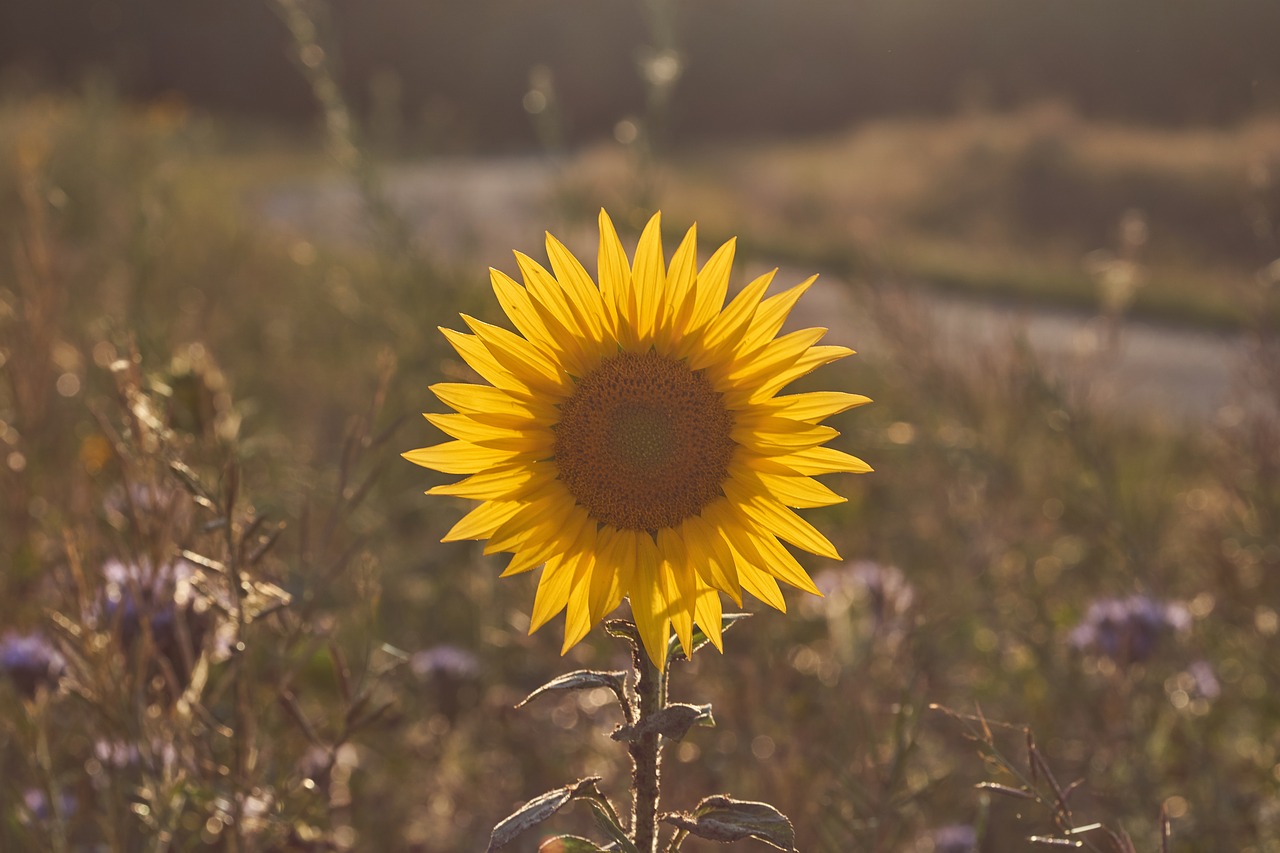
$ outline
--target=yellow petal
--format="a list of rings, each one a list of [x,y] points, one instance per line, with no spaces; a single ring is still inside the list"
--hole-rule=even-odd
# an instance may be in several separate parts
[[[728,531],[727,540],[737,562],[739,578],[744,589],[765,603],[783,612],[786,610],[785,602],[773,574],[768,566],[771,555],[767,553],[762,553],[757,539],[749,534],[740,519],[738,524]]]
[[[586,520],[586,512],[577,507],[562,528],[555,521],[537,530],[530,531],[530,535],[522,547],[518,548],[500,577],[507,577],[533,569],[554,555],[572,552],[580,550],[581,533],[574,533],[582,529]]]
[[[510,429],[496,426],[463,414],[436,414],[428,413],[423,416],[431,423],[449,436],[483,447],[521,452],[543,450],[549,450],[554,446],[555,433],[546,428],[522,429]]]
[[[468,326],[481,340],[501,365],[530,387],[548,394],[558,399],[571,392],[571,383],[564,371],[544,353],[526,339],[501,327],[490,325],[463,313],[462,317]]]
[[[732,238],[717,249],[698,274],[696,281],[696,297],[692,317],[686,329],[686,333],[691,335],[711,323],[723,307],[727,295],[729,279],[736,248],[736,238]]]
[[[557,471],[552,463],[530,463],[505,466],[478,473],[459,482],[437,486],[427,491],[427,494],[440,494],[475,500],[518,500],[556,477]]]
[[[562,655],[584,638],[589,631],[593,623],[590,617],[589,598],[591,565],[589,553],[577,552],[572,557],[574,564],[574,574],[567,603],[564,640],[561,651]]]
[[[552,275],[533,259],[521,252],[514,252],[517,262],[525,283],[526,290],[536,304],[543,306],[561,329],[577,337],[581,337],[582,331],[578,320],[561,286]]]
[[[562,350],[554,332],[548,328],[544,318],[536,309],[530,294],[513,279],[504,273],[494,268],[489,268],[492,287],[502,309],[522,336],[532,344],[539,348],[547,357],[556,358]]]
[[[770,398],[784,387],[799,378],[806,375],[821,366],[854,354],[854,350],[841,346],[813,346],[789,367],[763,381],[747,398],[751,404]],[[733,394],[734,402],[726,401],[726,405],[733,407],[740,405],[740,394]]]
[[[543,568],[535,597],[529,630],[530,635],[564,609],[567,604],[573,578],[575,563],[568,559],[558,556],[547,561]]]
[[[763,300],[753,316],[750,326],[738,348],[739,354],[747,354],[763,347],[777,335],[797,301],[811,286],[818,279],[816,274],[802,282],[780,293]]]
[[[672,605],[671,612],[672,624],[687,657],[692,657],[692,634],[696,596],[694,573],[682,541],[672,528],[658,530],[657,546],[660,554],[664,591]]]
[[[749,520],[749,526],[777,536],[796,546],[815,554],[839,561],[840,556],[832,543],[815,528],[792,510],[784,506],[770,495],[750,492],[744,488],[740,482],[726,481],[725,490],[736,510]]]
[[[777,397],[758,404],[760,409],[777,416],[781,416],[804,422],[815,423],[833,415],[871,402],[870,398],[862,395],[831,391],[820,391]]]
[[[660,568],[657,548],[648,533],[625,530],[620,532],[626,542],[626,549],[635,554],[635,573],[630,588],[630,595],[633,613],[643,643],[650,657],[660,669],[665,667],[667,640],[671,618],[671,603],[661,586]]]
[[[518,460],[518,455],[509,451],[477,446],[465,441],[451,441],[434,446],[407,451],[401,455],[412,463],[448,474],[471,474]]]
[[[829,447],[814,447],[785,455],[773,457],[769,462],[801,475],[810,476],[841,472],[854,473],[867,473],[873,470],[867,463],[856,457]],[[759,461],[748,457],[743,461],[754,467]]]
[[[521,551],[513,554],[499,577],[506,578],[527,572],[542,565],[544,561],[541,554],[536,554],[529,551]]]
[[[752,470],[744,463],[740,463],[737,469],[731,468],[732,476],[758,481],[762,490],[771,495],[784,505],[796,508],[811,508],[828,506],[846,502],[847,498],[838,494],[823,484],[806,476],[791,475]]]
[[[661,242],[660,213],[654,213],[643,230],[637,247],[632,272],[632,279],[636,297],[634,321],[636,325],[638,342],[643,347],[652,343],[655,330],[659,324],[665,279],[664,262]]]
[[[604,339],[605,329],[603,323],[606,318],[603,302],[599,290],[579,261],[558,239],[546,233],[546,249],[555,276],[576,308],[575,313],[578,317],[586,334],[593,339],[599,341]]]
[[[611,529],[595,529],[593,542],[590,551],[594,556],[595,563],[590,573],[589,600],[589,611],[592,623],[600,620],[610,609],[607,605],[612,597],[613,589],[618,586],[617,565],[616,558],[613,553],[614,539]],[[592,523],[591,528],[597,528]]]
[[[822,444],[840,435],[839,431],[827,426],[803,424],[780,418],[761,418],[752,425],[735,425],[731,432],[732,439],[747,450],[762,454],[778,454],[792,452]]]
[[[620,605],[622,599],[632,585],[635,572],[635,553],[628,549],[628,544],[617,529],[605,526],[597,532],[598,554],[592,578],[591,601],[591,612],[593,624]]]
[[[761,555],[762,560],[758,565],[759,569],[786,583],[803,591],[821,596],[820,592],[808,574],[790,552],[771,534],[765,533],[761,535],[746,534],[750,537],[757,553]]]
[[[483,379],[493,385],[515,395],[527,398],[532,396],[532,391],[528,385],[500,364],[479,338],[442,327],[438,328],[466,363]]]
[[[599,217],[599,231],[600,235],[597,279],[605,307],[610,319],[610,326],[614,329],[620,344],[625,347],[634,347],[637,343],[634,326],[629,322],[624,323],[622,318],[628,316],[623,307],[635,301],[631,278],[631,271],[623,248],[612,222],[603,208]]]
[[[786,612],[788,608],[776,581],[762,569],[765,559],[742,527],[740,520],[728,528],[724,529],[724,542],[732,554],[733,562],[737,571],[737,578],[745,590],[770,607]]]
[[[666,299],[662,301],[665,308],[657,334],[656,344],[663,353],[674,352],[680,336],[686,333],[695,309],[697,269],[696,222],[688,231],[673,256],[667,272]]]
[[[482,504],[471,511],[456,523],[441,541],[446,542],[477,539],[485,539],[512,517],[523,507],[523,503],[516,501],[491,501]]]
[[[707,582],[730,596],[739,607],[742,603],[740,579],[737,574],[737,565],[726,539],[728,526],[736,523],[725,499],[720,499],[704,507],[701,515],[688,518],[684,521],[685,541],[695,568]]]
[[[749,564],[745,563],[739,566],[739,576],[744,590],[769,606],[784,613],[786,612],[786,604],[777,582],[772,576]]]
[[[726,372],[719,370],[712,377],[716,384],[730,390],[742,388],[751,388],[776,375],[784,369],[792,366],[824,336],[827,330],[823,328],[809,328],[794,332],[772,341],[755,355],[736,363]],[[726,376],[723,380],[717,381],[720,376]]]
[[[492,534],[484,549],[486,555],[504,551],[521,551],[528,547],[539,548],[544,542],[558,542],[561,546],[558,550],[566,551],[579,531],[566,529],[564,525],[569,521],[576,506],[571,500],[567,500],[563,485],[558,482],[552,482],[527,498],[522,509]]]
[[[531,422],[551,424],[558,420],[557,411],[552,404],[519,399],[500,389],[488,386],[463,383],[438,383],[428,387],[442,402],[460,413],[485,418],[488,422],[500,425],[522,425]]]
[[[549,332],[554,336],[561,366],[572,375],[583,376],[590,365],[591,360],[589,350],[595,349],[584,341],[583,327],[573,311],[563,289],[551,275],[535,261],[522,253],[516,252],[516,257],[534,306]]]
[[[694,576],[697,586],[695,608],[695,618],[702,631],[719,651],[723,653],[722,632],[722,608],[718,592],[699,577]]]
[[[589,523],[583,530],[580,538],[582,553],[586,574],[586,589],[588,593],[586,604],[590,624],[594,625],[622,602],[622,593],[618,591],[616,599],[611,595],[611,586],[617,588],[618,574],[612,565],[602,565],[603,549],[599,533],[594,523]],[[604,593],[598,593],[598,587],[604,587]]]
[[[688,356],[690,367],[695,370],[726,361],[745,332],[758,305],[775,273],[776,269],[750,282],[709,325],[701,336],[688,336],[683,349]]]

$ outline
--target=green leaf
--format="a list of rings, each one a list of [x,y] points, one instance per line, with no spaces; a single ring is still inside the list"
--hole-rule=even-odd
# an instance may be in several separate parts
[[[600,671],[580,670],[559,676],[539,687],[531,693],[515,707],[520,708],[542,694],[553,691],[593,689],[600,687],[609,688],[618,698],[619,702],[626,703],[624,688],[626,676],[622,671]]]
[[[692,814],[668,814],[663,816],[663,821],[696,836],[717,842],[730,842],[754,838],[779,849],[794,853],[795,847],[794,829],[790,821],[774,807],[766,803],[736,800],[724,795],[715,795],[702,800]]]
[[[611,735],[612,739],[624,742],[635,742],[647,734],[656,733],[679,742],[693,725],[714,726],[711,704],[697,705],[677,703],[668,706],[633,725],[622,726]]]
[[[695,625],[692,636],[692,653],[694,654],[711,642],[700,626]],[[728,630],[735,624],[751,615],[750,613],[723,613],[722,618],[722,633]],[[673,635],[668,640],[668,655],[671,660],[684,659],[683,649],[677,636]]]
[[[621,853],[638,853],[637,849],[625,830],[618,822],[616,813],[603,797],[581,796],[580,798],[591,807],[598,826],[603,831],[613,840],[607,849],[621,851]]]
[[[555,789],[531,800],[498,824],[493,829],[487,853],[492,853],[508,843],[528,829],[546,820],[574,798],[580,796],[593,796],[602,797],[596,786],[601,777],[595,776],[585,778],[566,786]]]
[[[605,849],[597,845],[591,840],[577,836],[569,835],[562,835],[549,838],[542,843],[539,848],[539,853],[604,853]]]

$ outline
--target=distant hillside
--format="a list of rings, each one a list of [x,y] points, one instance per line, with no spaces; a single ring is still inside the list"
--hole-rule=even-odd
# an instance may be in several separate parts
[[[1268,0],[666,0],[334,0],[328,7],[328,29],[336,38],[343,81],[353,101],[366,112],[375,100],[409,142],[503,149],[531,146],[535,136],[520,106],[534,65],[551,69],[568,142],[606,135],[621,117],[642,111],[645,95],[636,66],[645,45],[653,42],[653,10],[666,8],[683,70],[672,105],[671,130],[676,140],[730,134],[771,135],[836,128],[865,117],[895,113],[950,113],[965,105],[1004,108],[1044,97],[1062,98],[1085,115],[1165,124],[1224,123],[1280,106],[1280,3]],[[266,0],[8,0],[0,5],[0,79],[75,86],[91,70],[105,70],[129,97],[149,98],[174,93],[205,109],[299,120],[314,114],[313,102],[294,66],[287,35]]]

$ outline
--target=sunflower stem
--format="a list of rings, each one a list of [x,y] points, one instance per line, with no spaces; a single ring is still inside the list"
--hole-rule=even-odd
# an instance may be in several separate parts
[[[648,732],[630,744],[630,752],[633,762],[633,798],[634,802],[633,839],[640,853],[656,853],[658,841],[658,811],[660,795],[660,770],[662,739],[658,732]],[[636,690],[639,702],[639,725],[664,708],[666,703],[666,680],[640,643],[632,645],[634,667],[637,675]]]

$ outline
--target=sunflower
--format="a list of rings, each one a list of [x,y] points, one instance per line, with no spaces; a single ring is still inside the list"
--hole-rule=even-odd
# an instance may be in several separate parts
[[[831,542],[793,510],[841,503],[844,499],[814,478],[815,474],[871,471],[863,460],[822,445],[839,434],[821,420],[869,401],[865,396],[835,391],[779,395],[786,385],[823,365],[852,354],[847,347],[818,345],[826,330],[815,327],[778,335],[791,309],[817,276],[773,296],[764,296],[776,270],[754,280],[725,305],[736,240],[727,241],[698,270],[695,225],[665,265],[657,213],[648,221],[630,263],[609,217],[601,211],[597,284],[561,242],[547,234],[550,271],[517,251],[524,286],[498,270],[491,270],[493,290],[516,332],[461,315],[470,333],[440,328],[460,356],[487,384],[439,383],[430,390],[455,412],[424,417],[454,440],[404,453],[408,461],[443,473],[470,476],[427,492],[480,501],[442,540],[488,539],[484,553],[511,552],[503,578],[541,568],[529,632],[565,610],[565,652],[627,597],[644,644],[654,663],[663,666],[671,629],[689,654],[694,624],[721,650],[721,592],[740,605],[743,591],[785,612],[779,581],[817,595],[820,591],[783,542],[826,558],[840,559]]]

